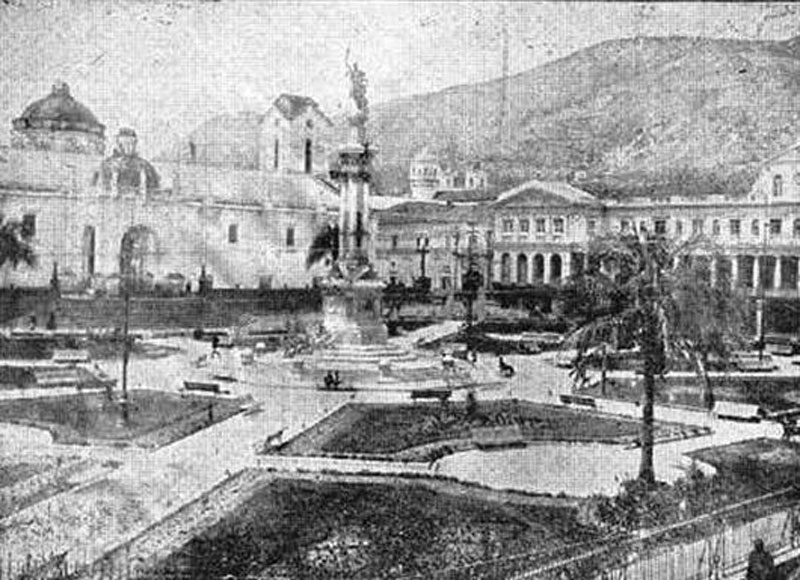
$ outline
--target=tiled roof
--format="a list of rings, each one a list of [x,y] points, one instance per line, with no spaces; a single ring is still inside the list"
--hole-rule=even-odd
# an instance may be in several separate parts
[[[450,205],[438,202],[416,201],[409,201],[384,210],[376,211],[380,223],[387,224],[420,223],[463,223],[467,221],[480,220],[485,212],[486,206],[477,204],[468,206]]]
[[[498,198],[499,193],[496,191],[481,189],[466,190],[462,189],[457,189],[453,190],[440,190],[435,193],[433,199],[437,201],[460,203],[473,203],[493,201]]]

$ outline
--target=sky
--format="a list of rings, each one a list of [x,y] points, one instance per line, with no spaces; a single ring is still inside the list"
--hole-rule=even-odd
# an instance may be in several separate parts
[[[206,119],[219,112],[265,111],[280,92],[313,96],[330,116],[349,107],[345,61],[346,55],[367,73],[371,103],[501,77],[503,21],[508,29],[510,73],[520,72],[605,40],[624,37],[680,35],[775,40],[800,35],[800,7],[788,4],[684,3],[398,2],[352,2],[222,0],[218,2],[171,0],[0,0],[0,144],[7,143],[11,120],[21,114],[27,104],[47,95],[56,80],[68,82],[75,97],[90,108],[113,136],[121,125],[136,129],[143,154],[151,156],[171,146]]]

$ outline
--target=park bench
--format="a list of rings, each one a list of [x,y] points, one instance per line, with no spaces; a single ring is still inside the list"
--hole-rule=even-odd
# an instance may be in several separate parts
[[[714,405],[713,410],[713,414],[720,419],[749,422],[759,422],[766,414],[758,405],[727,401],[717,401]]]
[[[184,381],[184,390],[191,392],[197,392],[219,394],[222,392],[220,385],[216,383],[193,381]]]
[[[90,361],[90,356],[87,350],[69,349],[54,349],[51,359],[53,362],[60,363],[70,364],[85,363]]]
[[[566,405],[575,405],[593,408],[596,408],[596,402],[594,398],[589,396],[562,394],[560,397],[561,402]]]
[[[412,400],[438,399],[443,403],[447,401],[451,396],[453,392],[449,389],[418,389],[411,392],[411,396]]]

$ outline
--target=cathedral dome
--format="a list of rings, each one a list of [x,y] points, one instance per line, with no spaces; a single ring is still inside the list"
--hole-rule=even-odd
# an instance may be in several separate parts
[[[55,83],[49,96],[34,102],[28,106],[20,117],[13,120],[13,128],[18,131],[43,129],[54,131],[74,131],[103,136],[105,128],[88,108],[73,98],[66,83]]]

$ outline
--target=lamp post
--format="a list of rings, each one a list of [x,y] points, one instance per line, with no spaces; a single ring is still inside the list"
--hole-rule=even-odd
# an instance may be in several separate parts
[[[759,272],[759,284],[757,302],[758,343],[759,361],[763,360],[765,345],[766,290],[766,283],[765,279],[767,272],[766,264],[767,262],[767,249],[770,224],[769,219],[769,194],[767,194],[767,201],[765,205],[765,212],[766,216],[763,227],[761,255],[757,265]],[[775,267],[779,267],[778,263]]]
[[[128,379],[128,368],[130,352],[129,322],[130,316],[130,300],[132,276],[131,275],[131,266],[128,264],[123,275],[124,309],[123,332],[122,373],[122,394],[121,405],[123,422],[127,425],[129,418]]]
[[[427,255],[430,251],[430,241],[428,236],[418,236],[416,240],[416,251],[420,256],[420,276],[417,283],[418,287],[424,288],[426,291],[430,288],[426,274],[426,259]]]
[[[470,221],[469,225],[470,229],[467,238],[467,246],[464,252],[459,251],[457,241],[454,255],[457,260],[462,260],[466,263],[465,268],[466,272],[462,277],[461,283],[466,303],[466,328],[467,348],[472,349],[472,332],[474,321],[474,304],[480,290],[484,283],[484,276],[481,272],[480,263],[481,258],[490,259],[492,254],[489,244],[489,238],[487,234],[487,247],[485,252],[479,248],[477,242],[478,238],[476,224]],[[461,236],[456,235],[458,241]]]

